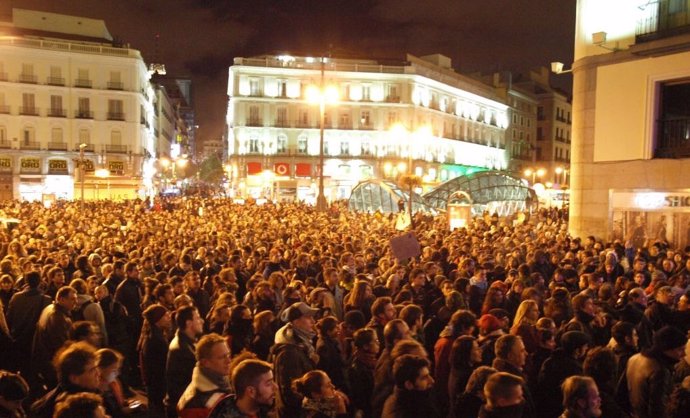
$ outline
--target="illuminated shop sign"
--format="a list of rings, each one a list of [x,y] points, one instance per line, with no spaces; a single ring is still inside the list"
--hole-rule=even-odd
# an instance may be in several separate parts
[[[68,165],[66,160],[58,159],[52,159],[54,160],[49,160],[48,165],[48,174],[68,174]]]
[[[40,163],[40,159],[36,158],[21,158],[20,168],[22,173],[35,173],[40,174],[41,170]]]
[[[12,170],[12,159],[8,157],[3,157],[1,158],[0,159],[0,172],[11,172]]]
[[[690,192],[684,191],[658,192],[651,192],[647,191],[633,192],[612,192],[611,205],[614,209],[660,210],[672,210],[687,211],[690,206]]]
[[[110,161],[108,164],[108,168],[110,172],[111,175],[124,175],[124,162],[120,161]]]

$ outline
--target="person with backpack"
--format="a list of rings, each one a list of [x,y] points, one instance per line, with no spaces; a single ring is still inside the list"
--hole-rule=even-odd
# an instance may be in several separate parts
[[[108,337],[104,313],[100,305],[94,302],[94,297],[88,294],[88,287],[86,281],[82,279],[75,279],[70,282],[70,286],[74,288],[77,292],[77,307],[72,312],[72,317],[73,321],[80,321],[85,320],[94,323],[98,328],[100,333],[102,346],[108,346]]]

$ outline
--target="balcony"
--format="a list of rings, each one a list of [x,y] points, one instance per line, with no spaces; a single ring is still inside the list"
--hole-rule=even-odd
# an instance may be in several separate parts
[[[127,146],[125,145],[105,144],[105,149],[107,153],[127,153]]]
[[[662,120],[658,122],[657,145],[654,155],[655,158],[686,158],[690,157],[690,116],[683,118],[678,118]]]
[[[23,106],[19,108],[19,114],[21,115],[38,116],[39,112],[38,108],[34,107],[25,107]]]
[[[64,86],[65,84],[65,79],[61,77],[48,77],[47,82],[48,85],[57,86]]]
[[[120,112],[108,112],[107,115],[107,120],[122,121],[126,120],[125,119],[125,114]]]
[[[8,105],[0,105],[0,114],[9,114],[10,112],[10,106]]]
[[[277,119],[274,123],[274,127],[281,127],[286,128],[290,127],[290,126],[289,122],[285,119]]]
[[[670,37],[683,34],[690,33],[690,11],[686,10],[673,10],[668,1],[661,1],[657,6],[656,14],[638,21],[636,31],[636,43],[641,43]]]
[[[388,95],[390,96],[386,96],[385,101],[389,103],[400,103],[400,97],[398,96],[392,96]]]
[[[68,148],[67,143],[63,142],[48,142],[47,147],[48,150],[63,151],[67,151]]]
[[[1,140],[0,143],[0,149],[11,149],[11,142],[8,140]]]
[[[74,82],[74,87],[85,88],[92,88],[92,81],[87,79],[76,79]]]
[[[23,150],[40,150],[40,142],[32,141],[21,141],[20,144],[20,148]]]
[[[51,117],[66,117],[66,110],[61,108],[50,108],[48,112],[48,116]]]
[[[8,81],[8,74],[5,72],[0,72],[0,81]]]
[[[359,129],[360,130],[373,130],[374,128],[373,124],[360,124]]]
[[[296,120],[295,127],[298,128],[312,128],[314,127],[309,121],[305,120],[298,120],[297,122]]]
[[[107,89],[110,90],[124,90],[124,84],[123,82],[109,81],[107,83]]]
[[[84,152],[95,152],[95,145],[93,144],[86,144],[86,146],[84,148]],[[78,144],[75,148],[75,151],[80,151],[80,147]]]
[[[80,119],[93,119],[93,111],[87,110],[76,110],[75,113],[75,118]]]
[[[250,118],[246,120],[245,126],[256,127],[258,127],[263,126],[262,119],[258,118]]]
[[[37,84],[38,80],[36,75],[28,74],[20,74],[19,77],[18,81],[21,83]]]

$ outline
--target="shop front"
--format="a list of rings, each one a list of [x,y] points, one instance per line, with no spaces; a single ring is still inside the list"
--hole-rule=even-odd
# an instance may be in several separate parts
[[[690,245],[690,189],[665,190],[633,189],[626,190],[611,190],[609,199],[610,209],[609,227],[610,239],[628,242],[636,249],[658,241],[667,241],[673,248],[683,248]]]

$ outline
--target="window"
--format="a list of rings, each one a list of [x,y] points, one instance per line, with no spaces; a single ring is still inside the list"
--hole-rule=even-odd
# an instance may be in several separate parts
[[[365,156],[369,156],[372,155],[370,142],[367,140],[365,140],[361,142],[361,155]]]
[[[51,95],[50,98],[50,110],[49,112],[50,116],[65,116],[62,104],[62,96],[60,95]]]
[[[120,71],[110,71],[110,78],[107,84],[108,89],[118,90],[122,90],[124,88],[123,84],[121,80],[121,75]]]
[[[24,108],[32,109],[35,108],[35,95],[31,93],[23,93],[22,98],[22,104]]]
[[[307,144],[308,144],[306,136],[300,136],[297,141],[298,153],[302,154],[306,154],[307,152]]]
[[[53,85],[64,85],[64,79],[62,76],[62,71],[61,67],[57,66],[51,66],[50,69],[50,75],[48,79],[48,84]]]
[[[276,146],[277,148],[276,149],[277,153],[286,153],[287,151],[287,137],[284,135],[279,135],[277,138]]]
[[[249,108],[249,125],[253,125],[255,126],[260,124],[261,123],[259,115],[260,110],[258,105],[251,105]]]
[[[365,127],[367,127],[371,125],[371,118],[370,111],[362,111],[361,114],[361,125]]]
[[[349,140],[341,140],[340,143],[340,154],[343,155],[349,155],[350,151],[349,146]]]
[[[388,118],[387,123],[389,127],[393,125],[398,122],[398,116],[397,112],[389,112],[388,114]]]
[[[343,129],[351,128],[352,122],[351,124],[350,114],[349,112],[345,112],[340,114],[339,125],[340,128],[345,128]]]
[[[388,87],[387,100],[392,102],[395,101],[399,101],[398,89],[398,85],[389,85],[388,84],[387,89]]]
[[[370,89],[371,89],[370,85],[363,85],[362,88],[362,100],[365,101],[370,101]]]
[[[543,134],[543,129],[542,127],[538,127],[537,130],[537,140],[542,140],[544,139]]]
[[[34,142],[35,135],[35,131],[33,127],[24,127],[22,131],[22,140],[24,145],[28,145]]]
[[[56,143],[62,143],[63,141],[63,132],[62,128],[56,127],[51,129],[51,142]]]
[[[90,131],[87,129],[80,129],[79,132],[79,144],[90,144]]]
[[[259,87],[259,79],[250,79],[250,95],[253,96],[259,96],[261,95]]]
[[[543,120],[544,118],[544,110],[543,106],[538,106],[537,111],[537,116],[538,120]]]
[[[77,87],[90,88],[91,86],[91,81],[89,78],[89,73],[88,69],[80,68],[77,71],[77,78],[75,81],[75,86]]]
[[[90,98],[86,97],[80,97],[78,100],[78,106],[77,117],[82,118],[89,118],[91,117],[90,106]]]
[[[304,127],[308,126],[309,124],[309,114],[307,110],[303,109],[301,109],[299,115],[299,124]]]
[[[125,119],[123,111],[123,100],[109,99],[108,102],[108,120],[123,120]]]
[[[288,123],[287,118],[287,108],[283,107],[277,109],[277,115],[276,124],[279,126],[287,126]]]
[[[260,142],[258,137],[256,136],[251,136],[249,140],[249,152],[252,153],[259,153],[260,151]]]
[[[279,85],[279,97],[283,98],[287,97],[287,81],[285,80],[280,80],[278,81]]]
[[[657,124],[655,158],[680,158],[690,156],[688,149],[690,145],[690,105],[688,105],[688,97],[690,97],[690,79],[681,79],[662,83],[659,90]]]

